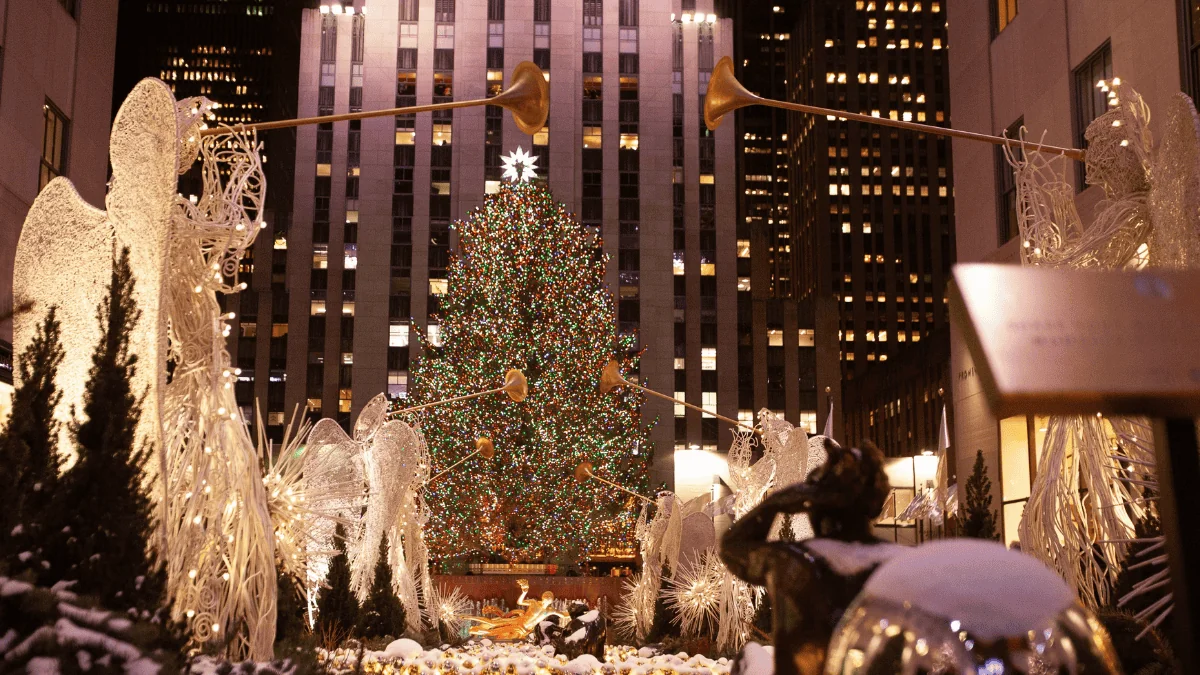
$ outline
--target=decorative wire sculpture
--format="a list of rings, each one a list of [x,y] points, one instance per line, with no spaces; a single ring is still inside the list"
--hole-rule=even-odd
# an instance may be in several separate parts
[[[471,608],[471,600],[457,587],[451,588],[444,586],[431,587],[430,603],[436,610],[437,622],[442,626],[452,635],[458,635]]]
[[[223,133],[196,140],[214,104],[200,97],[177,103],[179,123],[175,147],[180,156],[180,174],[198,152],[204,189],[194,202],[177,195],[172,213],[168,258],[170,274],[164,282],[162,302],[166,316],[173,373],[164,390],[161,457],[164,469],[162,502],[168,594],[174,619],[188,621],[195,641],[223,640],[227,657],[267,659],[273,651],[276,605],[276,543],[283,535],[276,530],[259,452],[237,407],[233,386],[238,374],[225,347],[234,314],[222,313],[216,294],[234,294],[247,286],[238,281],[239,260],[263,228],[262,207],[266,188],[254,133]]]
[[[335,421],[327,418],[317,422],[309,436],[309,449],[320,457],[328,457],[331,465],[354,466],[358,471],[355,477],[361,489],[364,479],[367,487],[366,502],[347,500],[341,510],[342,519],[347,522],[347,550],[350,558],[351,588],[361,603],[366,600],[373,583],[381,543],[386,535],[389,543],[388,561],[393,570],[393,588],[405,609],[407,628],[414,631],[421,630],[423,616],[436,626],[436,608],[421,599],[432,588],[423,536],[423,526],[429,516],[420,489],[429,477],[429,456],[423,437],[405,422],[387,419],[388,400],[380,393],[365,405],[355,422],[353,439]],[[327,570],[332,533],[328,531],[339,519],[327,517],[323,536],[309,545],[326,553],[316,559],[308,574],[310,607]],[[347,494],[354,491],[347,485]]]
[[[270,657],[275,625],[275,551],[271,517],[256,450],[237,408],[232,388],[237,374],[224,347],[231,317],[220,310],[215,294],[236,292],[246,286],[237,281],[238,261],[260,231],[265,184],[254,134],[220,134],[197,140],[204,120],[216,105],[202,98],[176,102],[166,84],[148,78],[133,88],[114,120],[110,146],[113,174],[103,212],[86,205],[65,178],[52,181],[31,207],[17,248],[14,290],[17,303],[32,302],[35,309],[58,305],[67,356],[59,373],[64,395],[55,416],[65,422],[80,405],[91,347],[100,337],[94,311],[111,273],[114,249],[127,246],[136,281],[135,296],[142,317],[129,346],[140,363],[130,385],[145,396],[136,441],[158,449],[146,471],[158,509],[161,529],[154,546],[167,571],[167,591],[174,618],[187,621],[194,641],[221,640],[229,657]],[[200,157],[204,189],[194,204],[177,195],[177,177]],[[15,316],[14,337],[19,350],[30,339],[40,311]],[[71,439],[64,434],[61,445],[67,455],[74,455]]]
[[[1107,92],[1111,108],[1088,126],[1087,182],[1102,187],[1106,197],[1097,205],[1093,222],[1085,227],[1079,217],[1061,159],[1050,159],[1022,137],[1005,149],[1015,174],[1024,264],[1113,269],[1144,267],[1182,269],[1200,267],[1200,122],[1191,99],[1179,93],[1169,103],[1164,134],[1157,152],[1149,128],[1150,111],[1139,95],[1115,80],[1097,84]],[[1050,417],[1039,467],[1019,530],[1023,549],[1040,558],[1071,582],[1085,603],[1095,606],[1107,603],[1118,574],[1135,559],[1144,558],[1162,547],[1162,538],[1137,539],[1134,523],[1156,515],[1151,488],[1155,485],[1153,444],[1146,419],[1105,418],[1098,417]],[[1121,605],[1166,586],[1165,568],[1119,600]],[[1170,594],[1153,601],[1139,616],[1157,626],[1171,610]],[[1164,564],[1161,554],[1132,564]],[[1144,472],[1138,479],[1129,475],[1132,465]],[[1132,545],[1149,543],[1147,547],[1133,554]]]

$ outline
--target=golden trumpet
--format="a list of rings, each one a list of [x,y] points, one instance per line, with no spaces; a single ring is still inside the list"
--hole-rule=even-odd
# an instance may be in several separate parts
[[[495,454],[495,449],[492,441],[489,437],[483,436],[476,439],[476,452],[487,459],[492,459]]]
[[[599,388],[602,394],[606,394],[616,387],[627,386],[640,390],[648,394],[661,398],[697,411],[749,431],[761,434],[760,430],[731,418],[726,417],[701,407],[628,381],[621,375],[618,363],[614,360],[610,360],[601,372]]]
[[[654,500],[641,495],[613,482],[607,480],[593,473],[593,464],[586,460],[577,465],[574,471],[574,476],[577,481],[582,482],[589,478],[600,482],[622,491],[646,503],[653,504]]]
[[[548,115],[549,99],[549,87],[542,70],[532,62],[525,61],[518,64],[514,69],[509,87],[498,95],[488,98],[360,112],[208,128],[199,132],[201,136],[223,133],[234,133],[248,131],[261,131],[306,125],[391,116],[487,105],[499,106],[510,111],[517,126],[523,133],[532,135],[544,126]]]
[[[715,130],[726,115],[738,109],[752,105],[760,105],[824,116],[830,116],[877,125],[899,128],[935,135],[946,136],[985,142],[997,145],[1006,145],[1014,140],[1002,137],[925,124],[896,120],[796,103],[763,98],[748,91],[735,77],[733,60],[726,55],[717,63],[710,78],[704,103],[704,121],[709,130]],[[1085,161],[1086,155],[1085,150],[1038,144],[1037,149],[1043,152],[1061,155],[1077,161]]]
[[[475,455],[481,455],[486,459],[492,459],[495,454],[495,449],[492,440],[486,436],[482,436],[476,439],[476,450],[453,464],[426,481],[426,486],[439,478],[445,475]]]
[[[403,409],[389,414],[392,417],[446,404],[480,397],[490,394],[503,392],[507,394],[509,398],[515,402],[521,402],[528,396],[528,386],[526,378],[519,369],[511,369],[506,372],[504,385],[500,387],[466,395],[449,398]]]

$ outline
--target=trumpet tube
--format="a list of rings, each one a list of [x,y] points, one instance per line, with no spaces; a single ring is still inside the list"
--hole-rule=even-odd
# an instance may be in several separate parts
[[[199,135],[204,136],[222,133],[237,133],[249,131],[262,131],[316,124],[411,114],[487,105],[494,105],[506,108],[513,114],[514,120],[523,133],[532,134],[544,127],[548,114],[549,90],[543,71],[530,61],[519,63],[514,69],[510,87],[496,96],[489,98],[368,111],[244,124],[218,126],[201,130]]]
[[[713,69],[704,103],[704,119],[708,129],[715,130],[729,113],[746,106],[759,105],[823,116],[829,116],[881,126],[904,129],[917,132],[984,142],[996,145],[1006,145],[1014,140],[1003,137],[914,122],[886,118],[760,97],[746,90],[736,78],[732,59],[724,56]],[[1064,156],[1075,161],[1086,162],[1086,153],[1083,149],[1044,145],[1036,145],[1038,151]]]

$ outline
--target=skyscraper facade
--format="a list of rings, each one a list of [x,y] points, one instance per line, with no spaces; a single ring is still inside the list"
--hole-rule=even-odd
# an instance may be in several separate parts
[[[948,361],[946,284],[955,253],[952,170],[949,138],[848,121],[832,116],[792,115],[788,136],[792,170],[790,182],[791,246],[796,255],[796,294],[814,329],[816,396],[822,409],[833,400],[835,437],[852,444],[871,439],[891,456],[936,448],[936,430],[946,392]],[[945,2],[934,0],[820,0],[803,4],[790,33],[787,85],[791,101],[891,119],[944,126],[949,124],[948,56]]]
[[[739,418],[748,421],[762,408],[784,413],[786,418],[814,433],[829,411],[817,407],[814,335],[808,302],[799,302],[797,256],[793,248],[794,221],[790,214],[792,158],[788,138],[788,112],[763,106],[751,106],[739,110],[729,117],[735,125],[738,167],[738,311],[739,363],[743,370],[738,392]],[[736,32],[734,58],[738,80],[751,91],[766,98],[787,99],[787,51],[801,1],[780,0],[776,2],[726,2]]]
[[[508,113],[492,106],[301,127],[298,132],[292,217],[289,228],[276,232],[268,255],[255,254],[260,268],[271,258],[272,277],[285,279],[282,288],[256,276],[253,322],[242,309],[242,334],[271,335],[269,349],[258,345],[249,390],[268,389],[267,426],[276,428],[295,405],[347,423],[380,391],[403,400],[420,333],[437,348],[439,299],[447,290],[447,267],[456,243],[452,221],[467,216],[501,180],[501,156],[521,147],[534,150],[540,176],[587,228],[601,235],[620,331],[637,334],[644,354],[639,371],[626,376],[728,416],[737,416],[736,258],[734,140],[732,125],[710,133],[702,123],[702,102],[711,67],[732,49],[731,21],[717,17],[709,1],[587,0],[581,3],[544,0],[401,0],[376,5],[357,2],[304,10],[297,112],[301,117],[491,97],[508,87],[514,66],[533,60],[549,75],[550,113],[546,126],[531,136],[519,132]],[[729,438],[713,420],[651,398],[644,414],[656,419],[654,483],[674,483],[673,450],[715,450]]]
[[[305,0],[236,0],[232,2],[186,2],[182,0],[121,0],[114,86],[114,111],[126,93],[143,77],[157,77],[170,86],[177,100],[200,95],[219,103],[209,124],[233,125],[296,117],[301,8],[316,5]],[[268,304],[286,288],[282,256],[273,256],[275,233],[287,232],[291,213],[296,129],[278,129],[259,134],[267,186],[264,220],[268,226],[242,260],[239,275],[249,286],[249,290],[221,300],[237,317],[228,346],[233,363],[242,371],[235,391],[246,420],[255,421],[255,403],[260,406],[264,419],[279,423],[266,426],[271,438],[281,440],[283,431],[286,330],[286,309]],[[179,192],[186,197],[201,193],[199,166],[195,166],[179,180]],[[263,331],[256,330],[263,319]]]
[[[82,3],[75,0],[30,0],[19,2],[9,1],[0,6],[0,138],[0,234],[0,420],[6,417],[7,403],[12,390],[11,321],[14,255],[24,220],[39,191],[52,179],[61,175],[70,179],[81,196],[92,205],[103,207],[106,190],[114,50],[117,28],[117,0]]]

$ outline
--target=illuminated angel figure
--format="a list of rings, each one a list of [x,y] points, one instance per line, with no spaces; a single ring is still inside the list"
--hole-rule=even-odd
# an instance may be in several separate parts
[[[472,636],[485,637],[496,640],[523,640],[542,621],[551,616],[562,618],[562,614],[552,609],[554,594],[549,591],[544,592],[539,599],[527,600],[526,596],[529,590],[528,580],[520,579],[518,583],[522,592],[516,603],[525,609],[502,613],[495,607],[484,608],[484,617],[467,617],[465,621],[471,621],[477,624],[469,629]]]

